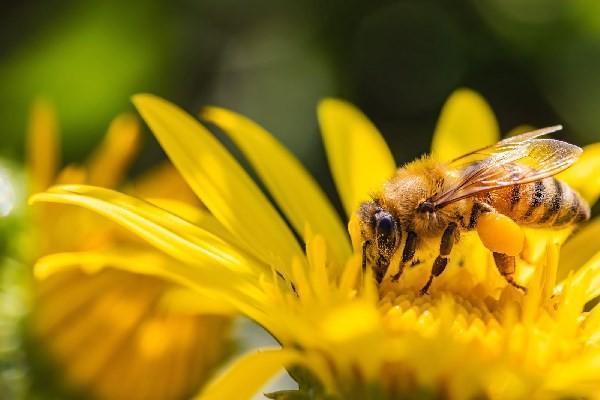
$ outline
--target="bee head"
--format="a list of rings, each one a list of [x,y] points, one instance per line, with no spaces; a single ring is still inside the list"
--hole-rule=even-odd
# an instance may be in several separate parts
[[[401,240],[401,229],[400,224],[396,217],[390,212],[379,205],[374,201],[362,203],[358,211],[359,221],[360,219],[361,237],[362,241],[374,244],[379,255],[383,256],[388,260],[396,250]]]

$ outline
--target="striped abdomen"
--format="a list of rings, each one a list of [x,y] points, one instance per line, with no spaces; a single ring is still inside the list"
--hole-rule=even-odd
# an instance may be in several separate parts
[[[520,224],[537,227],[559,227],[584,221],[590,217],[590,207],[582,197],[566,184],[556,179],[550,177],[542,180],[526,184],[512,186],[490,193],[489,199],[492,205],[500,212],[509,216]]]

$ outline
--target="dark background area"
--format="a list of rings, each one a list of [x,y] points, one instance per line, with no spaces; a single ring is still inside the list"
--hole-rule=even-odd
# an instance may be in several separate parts
[[[215,0],[100,2],[4,2],[0,20],[0,156],[21,160],[28,108],[36,97],[42,96],[52,101],[58,110],[66,162],[80,160],[98,143],[111,118],[121,111],[132,110],[128,97],[136,92],[152,92],[165,97],[193,112],[210,103],[230,108],[257,120],[288,145],[327,186],[329,178],[316,123],[315,105],[324,96],[338,96],[354,102],[371,117],[384,134],[399,161],[407,161],[427,151],[441,105],[454,89],[465,86],[481,92],[495,109],[503,132],[523,123],[539,126],[563,123],[566,129],[558,136],[581,145],[600,140],[600,122],[597,117],[600,96],[600,1],[557,1],[527,0],[419,1]],[[143,152],[133,171],[143,170],[163,155],[148,133]]]

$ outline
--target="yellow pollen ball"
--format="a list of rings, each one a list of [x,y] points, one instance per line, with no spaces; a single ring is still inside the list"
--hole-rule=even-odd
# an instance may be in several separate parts
[[[478,218],[477,227],[477,232],[485,247],[494,252],[502,253],[511,256],[516,256],[522,251],[524,243],[524,234],[520,226],[510,218],[502,214],[496,213],[487,213],[482,215]]]

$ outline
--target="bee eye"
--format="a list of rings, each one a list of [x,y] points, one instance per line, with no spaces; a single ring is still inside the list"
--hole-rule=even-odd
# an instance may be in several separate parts
[[[376,240],[378,248],[386,253],[393,252],[397,244],[397,238],[399,233],[397,229],[397,223],[393,216],[389,213],[380,210],[375,216],[376,224],[375,228],[376,234]]]
[[[392,233],[395,224],[392,216],[386,213],[381,213],[384,215],[378,215],[376,228],[378,235],[388,236]]]

